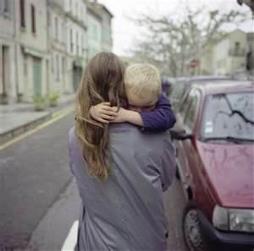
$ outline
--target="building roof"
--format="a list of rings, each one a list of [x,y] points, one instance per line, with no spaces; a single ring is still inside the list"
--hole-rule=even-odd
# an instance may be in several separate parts
[[[87,7],[88,13],[89,13],[96,17],[97,19],[102,20],[102,17],[100,12],[96,7],[94,4],[96,3],[93,3],[89,2],[88,4],[87,2]]]
[[[110,17],[111,18],[113,18],[113,14],[102,4],[97,2],[90,2],[89,1],[88,6],[97,12],[97,15],[98,13],[101,17],[102,13],[102,12],[106,12]]]
[[[92,4],[96,4],[100,9],[104,11],[112,18],[114,17],[112,13],[111,13],[107,7],[102,4],[98,3],[94,3]]]

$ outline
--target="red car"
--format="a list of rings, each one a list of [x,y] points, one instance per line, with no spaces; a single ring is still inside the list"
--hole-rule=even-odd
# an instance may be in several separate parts
[[[182,183],[188,202],[183,215],[183,230],[186,243],[190,250],[201,251],[207,250],[254,251],[254,83],[246,81],[221,80],[215,84],[211,82],[191,85],[188,91],[188,95],[184,95],[176,112],[178,121],[175,128],[171,132],[177,151],[178,174]]]

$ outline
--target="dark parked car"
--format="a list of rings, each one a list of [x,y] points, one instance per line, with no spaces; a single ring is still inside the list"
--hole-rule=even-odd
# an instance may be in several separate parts
[[[171,81],[174,83],[171,87],[170,97],[173,108],[177,109],[179,102],[179,100],[183,98],[183,97],[188,91],[190,87],[194,84],[200,84],[204,83],[204,84],[210,81],[213,81],[213,83],[221,83],[222,80],[228,80],[232,79],[231,77],[227,76],[216,76],[210,75],[208,76],[198,76],[186,77],[176,78],[175,81]]]
[[[207,250],[254,251],[254,83],[237,81],[221,80],[219,84],[209,80],[204,83],[191,85],[187,94],[183,97],[177,110],[177,125],[171,132],[177,149],[177,161],[179,174],[188,202],[183,215],[183,229],[186,242],[190,250],[200,251]]]

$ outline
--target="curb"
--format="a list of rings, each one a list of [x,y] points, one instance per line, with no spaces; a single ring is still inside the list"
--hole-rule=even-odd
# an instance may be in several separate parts
[[[20,135],[33,129],[43,123],[55,117],[62,112],[67,108],[73,106],[69,103],[71,102],[68,102],[59,109],[55,111],[49,111],[48,114],[45,115],[39,118],[34,119],[34,120],[19,126],[7,132],[0,134],[0,146],[12,139]]]

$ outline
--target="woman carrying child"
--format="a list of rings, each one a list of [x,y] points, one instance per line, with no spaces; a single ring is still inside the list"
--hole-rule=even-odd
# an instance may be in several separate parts
[[[78,240],[76,250],[100,251],[104,250],[135,251],[143,250],[166,251],[167,225],[163,203],[162,194],[172,182],[175,171],[175,162],[174,149],[168,134],[165,127],[165,113],[172,113],[169,103],[165,104],[161,100],[160,93],[161,89],[159,72],[154,66],[144,64],[131,66],[125,72],[121,62],[116,55],[109,53],[98,53],[88,64],[77,92],[75,122],[75,126],[70,129],[68,137],[70,168],[76,180],[82,203],[81,215],[79,221]],[[150,128],[151,133],[145,133],[137,126],[129,123],[137,124],[147,132]],[[157,122],[153,124],[152,115]],[[107,123],[110,121],[115,121],[120,123]],[[129,112],[126,108],[133,109]],[[174,119],[170,123],[174,125]],[[150,127],[148,121],[152,121]],[[154,133],[157,129],[158,133]]]

